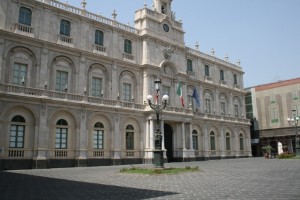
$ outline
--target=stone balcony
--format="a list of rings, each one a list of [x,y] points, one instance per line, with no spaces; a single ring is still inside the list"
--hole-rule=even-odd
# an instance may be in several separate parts
[[[30,87],[14,85],[6,84],[0,84],[0,97],[7,95],[12,98],[30,98],[34,99],[39,100],[43,99],[59,103],[66,102],[74,104],[83,104],[93,106],[103,107],[108,108],[114,108],[121,109],[125,111],[130,111],[151,112],[155,112],[146,104],[140,104],[140,103],[124,101],[116,99],[116,100],[112,99],[97,97],[90,96],[86,95],[76,94],[66,92],[62,92],[45,89],[30,88]],[[167,115],[171,116],[174,114],[181,116],[196,118],[200,118],[210,120],[222,121],[226,121],[236,123],[250,123],[248,119],[243,118],[226,116],[215,114],[203,113],[198,110],[194,110],[189,108],[185,108],[172,106],[167,106],[164,112]]]

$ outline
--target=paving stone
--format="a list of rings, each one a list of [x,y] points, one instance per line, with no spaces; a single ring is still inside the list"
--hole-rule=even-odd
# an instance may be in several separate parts
[[[177,175],[152,175],[126,174],[118,172],[124,167],[130,168],[132,166],[111,166],[95,167],[73,168],[28,170],[20,170],[0,172],[0,200],[17,200],[21,199],[36,200],[97,200],[101,199],[110,200],[139,200],[137,199],[170,200],[222,199],[235,200],[247,199],[260,200],[264,199],[281,200],[285,199],[294,200],[300,200],[300,160],[287,160],[256,158],[236,159],[178,163],[166,163],[165,167],[183,167],[188,166],[193,167],[198,166],[201,170],[200,172],[190,173],[185,173]],[[153,168],[153,165],[133,165],[137,167]]]

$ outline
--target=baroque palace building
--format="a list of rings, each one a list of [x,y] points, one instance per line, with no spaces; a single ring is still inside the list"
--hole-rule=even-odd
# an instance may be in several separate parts
[[[172,0],[154,0],[151,9],[146,5],[135,12],[135,27],[119,23],[114,12],[112,20],[85,10],[86,1],[82,1],[82,8],[77,8],[68,4],[53,0],[0,0],[0,159],[0,169],[41,168],[152,163],[154,145],[153,138],[156,116],[155,112],[149,107],[146,98],[149,94],[155,95],[154,82],[159,77],[162,82],[161,95],[168,94],[170,98],[166,109],[161,114],[164,157],[166,161],[186,161],[227,158],[251,157],[250,121],[245,117],[245,93],[243,89],[243,72],[241,66],[216,57],[213,51],[211,55],[200,52],[198,44],[193,48],[185,46],[182,22],[176,19],[171,9]],[[185,106],[182,106],[176,90],[181,85]]]

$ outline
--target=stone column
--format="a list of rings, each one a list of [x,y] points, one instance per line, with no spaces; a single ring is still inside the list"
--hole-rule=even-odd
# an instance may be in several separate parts
[[[122,163],[120,163],[121,153],[122,145],[121,140],[120,123],[120,116],[121,115],[117,114],[115,116],[115,124],[113,128],[113,134],[114,148],[114,152],[113,159],[114,165],[118,165]]]
[[[150,141],[150,149],[153,150],[154,148],[154,120],[152,119],[150,119],[150,139],[149,137]]]
[[[193,147],[193,136],[192,138],[193,126],[191,122],[189,125],[189,131],[190,139],[189,144],[190,142],[190,148],[188,149],[193,150],[194,150]]]
[[[149,149],[150,147],[150,133],[149,129],[150,131],[149,122],[150,124],[149,120],[146,120],[146,130],[145,135],[146,133],[145,140],[145,149]]]
[[[219,138],[220,144],[220,154],[221,158],[226,157],[225,151],[226,153],[225,144],[225,138],[224,127],[222,126],[220,130],[221,130],[220,133],[220,140]]]
[[[181,124],[182,138],[182,149],[185,150],[186,150],[185,139],[185,125],[183,121]]]
[[[145,64],[147,64],[149,63],[148,50],[148,44],[147,40],[144,40],[143,43],[143,49],[142,62],[143,66]]]
[[[79,149],[78,159],[77,157],[78,162],[77,166],[81,167],[82,166],[87,166],[87,136],[88,132],[87,131],[87,127],[86,110],[82,109],[81,112],[80,128],[79,131]]]
[[[200,109],[199,107],[200,111],[200,112],[204,112],[205,106],[204,108],[205,104],[203,97],[203,88],[201,84],[199,88],[200,88],[199,96],[200,104]]]
[[[186,137],[185,128],[185,124],[183,121],[181,124],[182,140],[182,150],[183,160],[184,162],[186,157],[187,158],[188,156],[188,154],[187,156],[188,152],[186,148]]]
[[[189,131],[190,139],[189,143],[190,143],[189,153],[189,157],[194,158],[195,158],[195,154],[193,146],[193,134],[192,136],[193,129],[193,125],[191,122],[189,125]]]
[[[209,156],[209,144],[208,131],[208,127],[209,129],[208,125],[204,125],[204,142],[203,140],[204,144],[204,155],[203,155],[205,158],[206,160]]]
[[[215,97],[216,101],[216,102],[214,110],[214,114],[219,114],[220,112],[220,102],[219,91],[220,90],[216,89],[216,99]]]
[[[234,116],[234,112],[233,107],[234,107],[233,102],[233,95],[231,91],[229,97],[228,114],[227,112],[228,116],[230,113],[230,116]]]
[[[248,129],[245,129],[249,131],[246,132],[247,136],[246,135],[247,140],[246,145],[247,145],[247,149],[246,149],[248,153],[248,157],[252,157],[251,141],[251,135],[249,127]]]
[[[47,123],[48,120],[47,119],[48,115],[47,110],[47,106],[43,101],[40,107],[39,121],[38,125],[39,125],[37,128],[38,132],[36,132],[37,141],[36,142],[35,149],[37,149],[37,155],[34,159],[35,165],[34,167],[37,169],[41,169],[46,168],[46,158],[48,139],[49,130],[49,126]]]
[[[233,146],[235,147],[233,147],[235,152],[235,157],[239,157],[240,155],[239,143],[239,139],[238,128],[235,128],[234,131],[234,141],[235,141]]]

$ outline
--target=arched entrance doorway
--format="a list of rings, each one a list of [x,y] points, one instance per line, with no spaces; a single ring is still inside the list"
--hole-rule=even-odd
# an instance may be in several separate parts
[[[173,131],[171,126],[167,124],[164,124],[164,139],[165,149],[167,150],[166,154],[167,156],[167,160],[168,162],[172,162],[174,161],[173,154]]]

